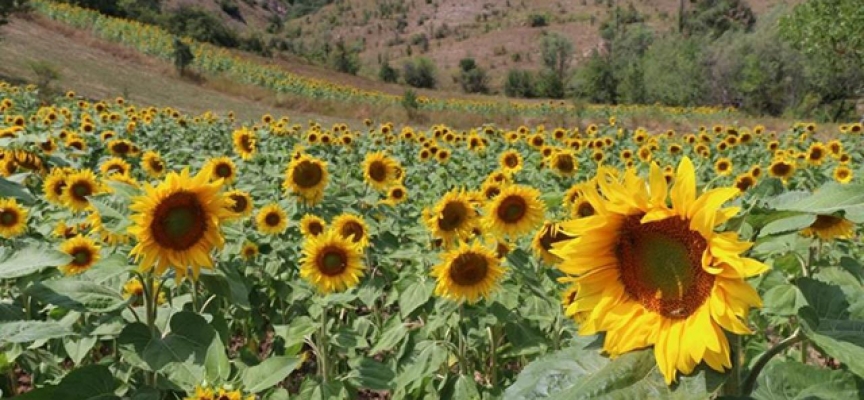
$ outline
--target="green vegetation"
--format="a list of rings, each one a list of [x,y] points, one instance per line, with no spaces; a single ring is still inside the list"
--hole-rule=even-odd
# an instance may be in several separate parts
[[[424,57],[420,57],[414,60],[406,62],[403,66],[403,78],[406,84],[416,88],[426,88],[431,89],[436,87],[437,83],[437,78],[436,65],[428,58]]]

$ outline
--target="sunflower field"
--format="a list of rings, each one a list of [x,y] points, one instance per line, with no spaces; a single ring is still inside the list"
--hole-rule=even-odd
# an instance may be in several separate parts
[[[864,223],[864,184],[860,183],[862,125],[850,124],[828,129],[801,122],[782,131],[723,124],[678,132],[624,126],[611,115],[600,123],[576,127],[480,127],[462,132],[440,124],[419,128],[368,120],[361,126],[324,126],[265,115],[257,121],[235,121],[231,115],[185,115],[171,108],[137,107],[120,98],[93,102],[70,92],[47,105],[40,104],[35,89],[2,84],[0,92],[0,385],[3,395],[31,399],[240,399],[339,398],[356,399],[719,398],[859,398],[864,385],[864,272],[859,224]]]

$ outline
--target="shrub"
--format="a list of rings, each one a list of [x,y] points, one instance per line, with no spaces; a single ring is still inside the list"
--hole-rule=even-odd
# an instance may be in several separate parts
[[[435,65],[429,58],[421,57],[413,61],[406,62],[403,67],[403,78],[406,84],[418,88],[435,88],[437,84],[436,69]]]
[[[458,80],[463,91],[470,93],[489,93],[488,82],[488,78],[486,71],[478,66],[473,58],[463,58],[460,62],[460,72]]]
[[[389,83],[396,83],[399,78],[399,71],[394,68],[390,65],[389,60],[385,60],[381,66],[379,70],[378,76],[381,81]]]
[[[504,89],[506,96],[510,97],[531,98],[536,96],[533,76],[529,71],[516,69],[511,69],[508,72],[505,82]]]
[[[548,16],[544,14],[539,14],[535,13],[529,15],[528,20],[530,27],[543,27],[548,26]]]

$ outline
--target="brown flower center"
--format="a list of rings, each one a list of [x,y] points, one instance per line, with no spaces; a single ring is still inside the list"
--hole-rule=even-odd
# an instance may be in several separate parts
[[[451,262],[449,273],[450,278],[457,284],[461,286],[473,286],[483,281],[486,277],[488,273],[489,267],[487,259],[483,255],[472,252],[467,252],[460,255]]]
[[[499,219],[509,224],[517,223],[522,220],[525,215],[527,214],[528,208],[526,200],[522,196],[514,195],[510,195],[501,201],[500,205],[496,208],[496,213]]]
[[[350,238],[354,243],[359,242],[365,237],[365,232],[363,226],[359,223],[355,221],[349,221],[343,225],[340,232],[342,236],[346,238]]]
[[[320,165],[310,160],[306,160],[301,162],[296,166],[292,175],[292,178],[295,184],[304,189],[309,189],[318,185],[323,180],[323,171]]]
[[[378,161],[373,161],[369,166],[369,175],[372,180],[376,182],[384,182],[387,180],[388,170],[387,166],[384,162]]]
[[[150,231],[155,240],[160,246],[179,251],[187,250],[197,244],[203,237],[207,228],[206,212],[194,193],[184,191],[180,191],[170,195],[159,203],[153,213],[153,220],[150,226]]]
[[[320,252],[316,261],[320,273],[329,276],[337,276],[344,272],[348,265],[348,258],[343,249],[336,246],[327,246]]]
[[[438,223],[439,228],[445,231],[451,231],[460,227],[468,215],[468,210],[464,204],[460,202],[451,202],[446,204],[441,213]]]

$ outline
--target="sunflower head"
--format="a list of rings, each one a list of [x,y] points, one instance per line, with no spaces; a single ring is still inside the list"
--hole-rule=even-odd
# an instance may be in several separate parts
[[[344,236],[334,229],[317,236],[307,236],[303,248],[303,256],[301,260],[300,275],[316,287],[322,293],[328,293],[346,290],[357,285],[364,272],[364,267],[362,263],[362,248],[359,244]]]
[[[142,156],[141,165],[144,170],[150,177],[154,178],[158,178],[162,176],[165,172],[165,164],[158,152],[152,151],[146,151]]]
[[[788,181],[794,174],[796,170],[795,164],[786,160],[782,158],[778,158],[768,167],[768,171],[771,176],[777,178],[781,179],[784,183]]]
[[[396,179],[396,170],[398,166],[397,162],[382,152],[371,153],[366,155],[363,166],[364,181],[376,190],[386,190],[389,186],[393,184]]]
[[[300,222],[300,229],[302,234],[307,237],[312,236],[318,236],[322,234],[326,229],[326,222],[321,218],[317,216],[311,214],[307,214],[303,216]]]
[[[343,213],[332,220],[332,230],[340,235],[344,238],[359,246],[362,249],[368,245],[369,241],[369,234],[367,226],[361,217],[350,213]]]
[[[499,155],[499,163],[501,170],[508,174],[512,175],[522,169],[523,165],[523,159],[521,155],[518,151],[514,150],[508,150]]]
[[[83,211],[91,207],[88,197],[95,195],[103,191],[103,188],[91,170],[81,170],[67,176],[63,193],[60,198],[65,205],[75,211]]]
[[[259,232],[270,235],[278,235],[285,231],[288,225],[288,215],[277,203],[271,203],[261,209],[256,216],[256,225]]]
[[[533,230],[543,221],[545,210],[545,205],[540,199],[540,192],[533,188],[517,185],[508,185],[502,189],[499,195],[486,204],[484,219],[484,227],[490,232],[500,237],[507,236],[514,238],[518,237]]]
[[[854,234],[854,224],[850,221],[842,217],[829,215],[821,215],[820,213],[812,224],[801,231],[802,235],[809,237],[815,236],[825,241],[831,241],[835,239],[850,239]]]
[[[442,262],[433,268],[431,275],[437,279],[435,294],[458,302],[467,301],[473,303],[484,297],[488,297],[498,284],[505,272],[495,252],[483,246],[476,241],[471,245],[461,242],[459,246],[441,256]]]
[[[715,172],[720,176],[724,176],[728,175],[732,173],[732,163],[731,159],[725,157],[717,160],[714,165]]]
[[[224,156],[211,159],[206,162],[202,170],[204,172],[208,175],[211,181],[218,181],[224,184],[230,185],[236,178],[237,174],[237,168],[234,162],[229,158]]]
[[[259,248],[254,242],[246,241],[242,247],[240,251],[240,256],[246,261],[254,259],[259,253]]]
[[[253,207],[253,199],[249,193],[241,190],[233,190],[225,193],[225,196],[230,203],[228,207],[229,211],[233,214],[233,217],[244,217],[251,214]]]
[[[575,155],[571,150],[560,150],[553,155],[551,159],[551,168],[557,173],[562,176],[571,176],[577,172],[578,164]]]
[[[0,198],[0,236],[9,239],[21,235],[26,229],[26,223],[28,211],[19,205],[14,198]]]
[[[58,267],[65,275],[77,275],[91,268],[100,258],[99,252],[100,248],[92,239],[83,236],[79,235],[65,241],[61,246],[60,250],[73,258],[68,264]]]
[[[256,152],[257,148],[257,141],[254,131],[245,128],[241,128],[233,132],[232,136],[235,152],[244,160],[248,160],[252,158]]]
[[[532,241],[532,249],[535,255],[543,260],[546,264],[551,265],[561,262],[561,259],[550,252],[555,244],[567,240],[572,239],[572,237],[566,234],[556,223],[546,222],[536,233]]]
[[[285,174],[285,178],[283,184],[284,189],[299,195],[304,202],[309,205],[314,205],[321,201],[329,178],[326,162],[311,156],[303,154],[295,158],[290,162]]]
[[[851,169],[844,165],[839,165],[834,169],[833,173],[833,177],[836,182],[843,184],[847,184],[851,181],[853,177],[853,173]]]
[[[453,190],[446,194],[430,209],[424,210],[424,222],[434,237],[442,239],[448,245],[456,239],[460,239],[467,240],[471,235],[472,229],[476,226],[477,220],[477,213],[470,200],[469,194],[463,191],[457,190]]]
[[[128,175],[131,169],[129,163],[122,159],[117,157],[112,157],[106,161],[100,166],[100,170],[103,176],[107,177],[114,174]]]
[[[399,204],[407,200],[408,196],[407,188],[400,184],[389,188],[387,194],[387,199],[381,202],[390,205],[394,205]]]

